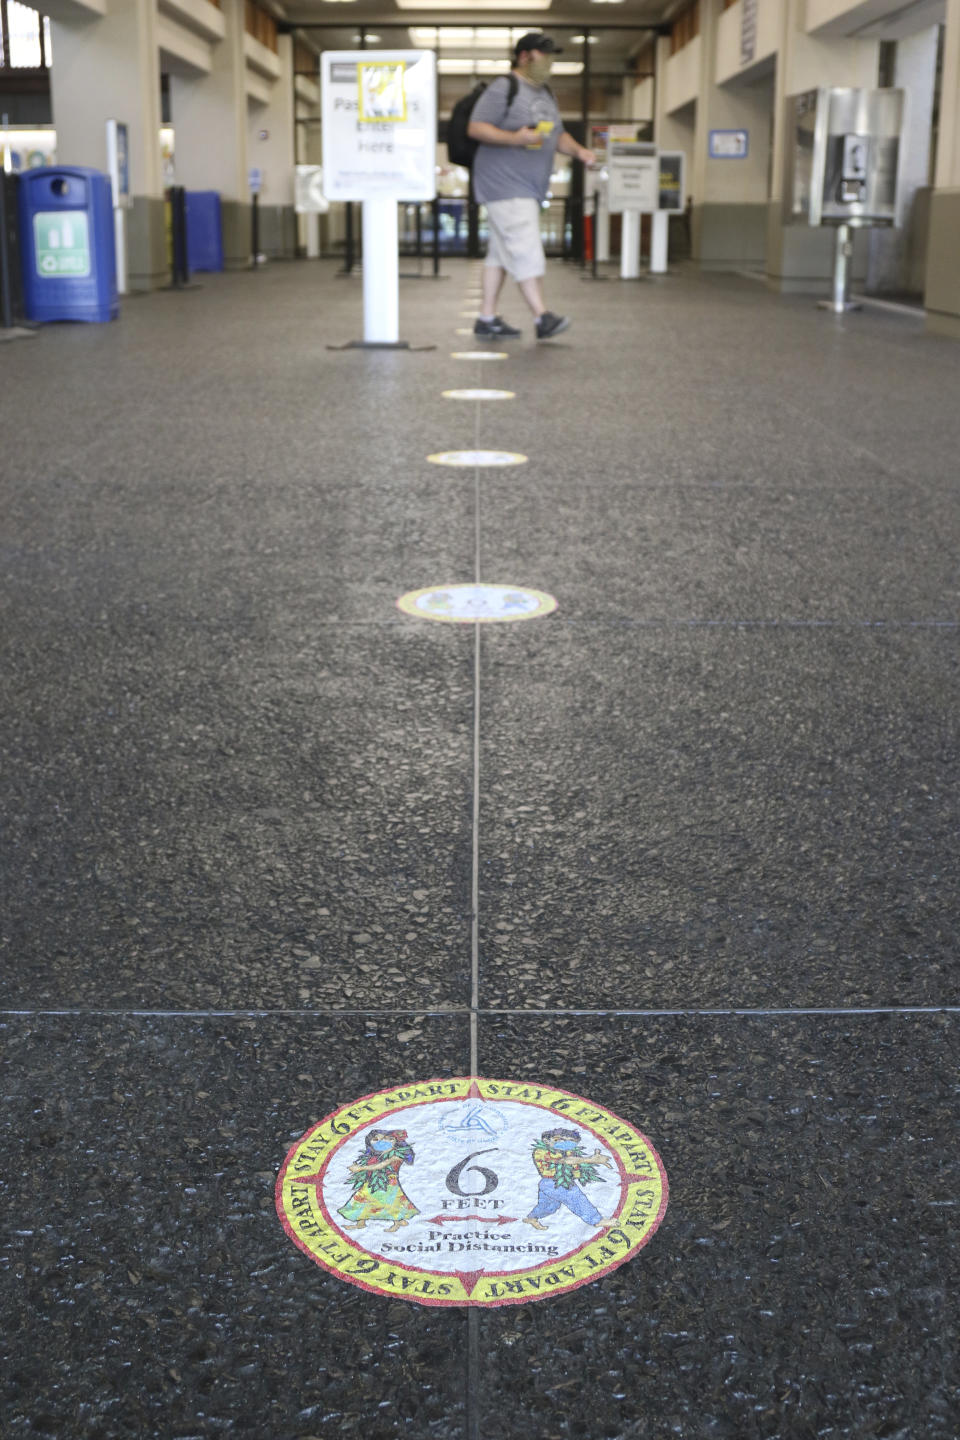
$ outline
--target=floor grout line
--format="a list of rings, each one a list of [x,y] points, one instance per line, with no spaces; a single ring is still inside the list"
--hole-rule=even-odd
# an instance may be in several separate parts
[[[960,1005],[828,1007],[731,1007],[632,1008],[620,1007],[455,1007],[447,1008],[415,1007],[381,1008],[252,1008],[218,1009],[106,1008],[84,1007],[0,1009],[0,1020],[20,1018],[164,1018],[191,1019],[266,1019],[276,1017],[326,1018],[365,1017],[420,1017],[432,1019],[467,1019],[481,1015],[525,1018],[554,1017],[587,1017],[640,1018],[699,1017],[730,1018],[816,1016],[923,1015],[960,1014]]]

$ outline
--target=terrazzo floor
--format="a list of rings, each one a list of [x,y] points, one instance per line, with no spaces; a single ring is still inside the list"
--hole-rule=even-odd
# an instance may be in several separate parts
[[[592,285],[558,263],[547,274],[550,307],[573,315],[571,331],[538,347],[528,325],[501,362],[456,361],[477,266],[449,261],[445,283],[401,282],[401,334],[424,350],[331,350],[359,335],[362,285],[318,261],[203,278],[201,289],[129,299],[113,326],[54,326],[0,353],[0,382],[11,427],[2,468],[3,703],[0,707],[2,1136],[0,1431],[4,1437],[496,1440],[956,1440],[958,1425],[957,1150],[960,675],[960,349],[907,315],[875,310],[838,318],[739,278],[681,271],[662,280]],[[650,1136],[669,1176],[670,1204],[648,1245],[601,1279],[524,1305],[435,1307],[345,1284],[291,1244],[274,1207],[276,1174],[298,1136],[355,1098],[439,1076],[502,1076],[584,1095]],[[405,592],[480,580],[550,593],[555,612],[512,624],[436,624],[396,608]],[[519,451],[525,465],[438,467],[426,456],[454,449]],[[510,401],[453,401],[445,389],[508,388]]]

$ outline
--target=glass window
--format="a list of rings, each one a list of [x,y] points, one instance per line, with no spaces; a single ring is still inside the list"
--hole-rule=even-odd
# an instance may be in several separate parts
[[[41,68],[42,60],[40,34],[41,18],[37,11],[32,9],[16,0],[8,0],[7,11],[9,32],[8,37],[8,47],[11,68]]]

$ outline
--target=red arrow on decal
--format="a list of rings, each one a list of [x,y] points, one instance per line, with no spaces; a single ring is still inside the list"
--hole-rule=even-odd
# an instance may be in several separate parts
[[[466,1098],[471,1099],[483,1099],[476,1080],[474,1079],[468,1092]]]
[[[441,1215],[429,1218],[427,1223],[441,1226],[446,1223],[459,1223],[469,1221],[476,1222],[486,1225],[496,1224],[500,1226],[516,1223],[519,1217],[498,1216],[493,1218],[489,1218],[478,1215]]]
[[[485,1272],[481,1269],[474,1272],[455,1272],[462,1285],[467,1296],[470,1297]]]

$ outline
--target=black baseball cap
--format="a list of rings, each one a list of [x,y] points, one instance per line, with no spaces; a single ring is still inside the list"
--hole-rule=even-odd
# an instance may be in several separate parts
[[[521,37],[514,46],[513,53],[515,57],[522,52],[538,51],[542,53],[562,54],[562,50],[551,37],[539,32],[530,32]]]

